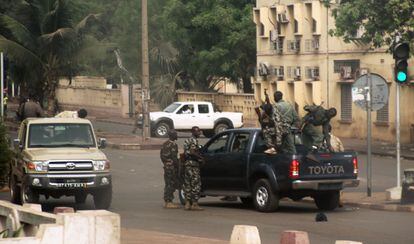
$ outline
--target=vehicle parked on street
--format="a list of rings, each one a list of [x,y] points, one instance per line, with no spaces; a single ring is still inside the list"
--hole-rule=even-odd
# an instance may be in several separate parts
[[[29,203],[39,203],[39,195],[44,195],[47,200],[50,196],[57,199],[63,196],[74,196],[77,204],[84,203],[88,194],[92,194],[96,209],[107,209],[111,206],[112,194],[112,182],[109,162],[105,155],[100,149],[105,147],[106,143],[105,139],[96,140],[91,122],[87,119],[69,118],[34,118],[24,120],[20,126],[18,137],[14,142],[16,155],[11,164],[10,185],[11,202],[20,204]]]
[[[202,130],[204,135],[209,138],[224,130],[234,128],[239,128],[243,126],[243,114],[239,112],[224,112],[218,111],[212,103],[208,102],[174,102],[168,106],[161,112],[150,112],[150,124],[152,135],[159,137],[166,137],[169,129],[174,129],[178,131],[190,131],[193,126],[197,126]],[[142,128],[142,114],[137,122]]]
[[[258,211],[269,212],[277,210],[279,206],[279,200],[285,196],[296,201],[309,196],[314,199],[317,207],[322,210],[333,210],[339,206],[340,192],[344,187],[355,187],[359,185],[358,174],[358,164],[357,155],[354,151],[336,153],[307,151],[303,145],[296,145],[298,154],[284,154],[268,155],[263,153],[267,148],[260,129],[234,129],[224,131],[208,141],[200,151],[206,161],[201,165],[202,196],[235,196],[240,198],[243,203],[253,205]],[[184,202],[182,190],[180,191],[180,200]]]

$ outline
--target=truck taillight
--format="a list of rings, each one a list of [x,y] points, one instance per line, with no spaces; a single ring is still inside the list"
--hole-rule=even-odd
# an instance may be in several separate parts
[[[353,159],[353,167],[354,171],[353,172],[354,174],[358,174],[358,161],[356,157],[354,158]]]
[[[290,178],[294,179],[299,177],[299,161],[295,159],[291,161],[289,175]]]

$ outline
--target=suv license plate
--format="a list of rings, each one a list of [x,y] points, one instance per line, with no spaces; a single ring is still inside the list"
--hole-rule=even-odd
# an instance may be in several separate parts
[[[57,185],[58,187],[67,188],[86,188],[87,186],[87,184],[85,183],[58,183]]]

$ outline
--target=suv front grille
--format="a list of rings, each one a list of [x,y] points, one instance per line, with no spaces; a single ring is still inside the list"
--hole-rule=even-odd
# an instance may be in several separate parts
[[[89,171],[93,170],[93,163],[90,161],[63,161],[55,162],[51,161],[53,162],[49,162],[48,169],[49,167],[49,171]]]
[[[92,183],[94,182],[94,178],[92,177],[87,177],[85,178],[50,178],[50,183]]]

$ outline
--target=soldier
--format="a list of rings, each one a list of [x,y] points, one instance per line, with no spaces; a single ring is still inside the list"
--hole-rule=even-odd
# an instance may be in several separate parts
[[[290,128],[294,126],[299,128],[300,124],[300,119],[296,111],[293,106],[289,103],[283,100],[283,93],[277,90],[274,94],[274,99],[276,103],[275,105],[281,113],[283,121],[288,124],[288,128],[287,129],[286,134],[283,135],[281,144],[280,149],[283,153],[295,154],[296,150],[294,142],[294,136],[291,132]]]
[[[200,154],[199,155],[199,150],[201,147],[198,142],[198,139],[201,134],[199,127],[195,126],[191,129],[192,133],[192,136],[184,142],[184,147],[185,161],[184,165],[185,169],[184,176],[184,186],[185,198],[186,200],[184,210],[204,210],[198,205],[198,201],[200,197],[201,186],[200,169],[200,164],[203,160]]]
[[[164,179],[165,183],[164,194],[164,202],[165,200],[164,208],[171,209],[176,209],[180,207],[173,203],[174,193],[176,189],[177,184],[178,158],[178,147],[176,142],[177,138],[177,134],[175,130],[170,130],[168,133],[169,138],[163,145],[160,152],[160,156],[164,166]]]
[[[264,153],[269,154],[275,154],[277,153],[275,140],[276,136],[275,125],[273,118],[273,108],[271,104],[264,104],[262,105],[263,113],[262,112],[260,116],[261,116],[260,122],[262,127],[262,132],[264,140],[268,149],[264,151]]]
[[[312,149],[314,146],[319,147],[325,142],[326,146],[329,151],[334,151],[331,145],[331,137],[329,133],[330,120],[337,115],[337,110],[334,108],[324,109],[322,106],[312,105],[307,105],[303,108],[308,112],[303,118],[302,133],[302,139],[303,143],[308,149]],[[317,127],[322,125],[322,131]]]

